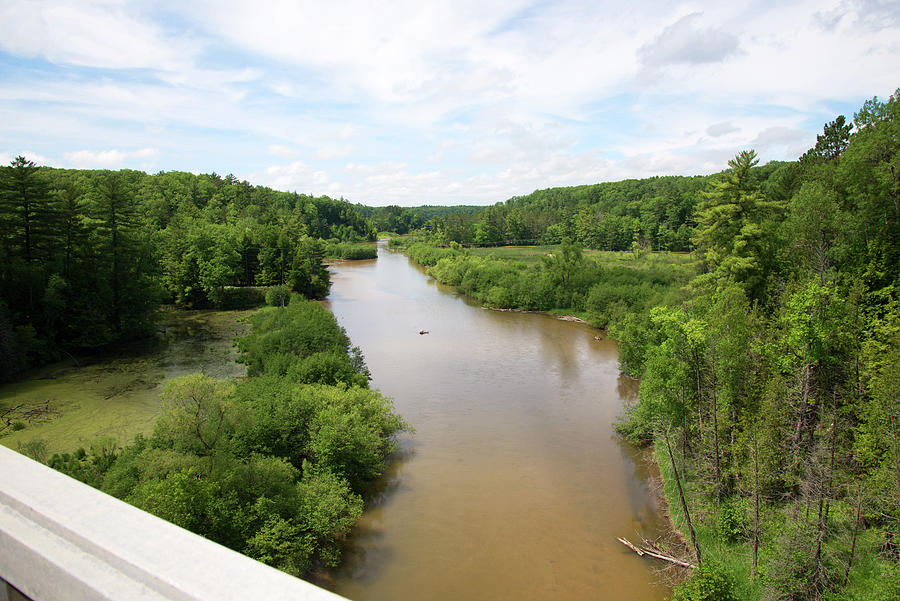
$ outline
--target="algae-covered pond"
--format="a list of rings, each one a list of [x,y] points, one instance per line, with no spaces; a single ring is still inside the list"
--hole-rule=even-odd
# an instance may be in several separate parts
[[[0,438],[0,443],[14,449],[31,441],[42,440],[48,453],[71,451],[102,437],[112,437],[120,444],[128,444],[137,433],[150,433],[160,409],[159,395],[165,381],[188,373],[201,372],[216,378],[236,377],[245,374],[245,367],[235,361],[237,353],[232,340],[246,333],[250,327],[243,320],[254,311],[189,311],[165,310],[159,323],[156,338],[119,347],[113,352],[75,358],[28,372],[20,381],[0,386],[0,410],[21,404],[31,407],[47,407],[48,411],[38,419],[30,421],[14,418],[25,424],[25,428],[12,433],[8,427]]]

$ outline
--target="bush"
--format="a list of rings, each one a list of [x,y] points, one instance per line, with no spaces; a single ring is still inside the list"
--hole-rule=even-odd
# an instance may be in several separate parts
[[[267,288],[261,287],[244,286],[242,287],[225,287],[220,301],[219,308],[227,310],[233,310],[254,308],[262,305],[266,303]]]
[[[291,298],[291,292],[289,287],[285,285],[278,285],[276,286],[271,286],[266,290],[264,300],[266,305],[273,306],[289,305]]]
[[[673,591],[673,601],[736,601],[734,580],[732,576],[723,566],[707,561],[691,575],[689,579],[675,587]]]
[[[242,352],[241,361],[248,365],[248,372],[251,376],[260,373],[267,358],[279,354],[292,354],[302,358],[317,352],[337,351],[342,352],[349,350],[350,344],[345,332],[338,324],[334,316],[325,307],[314,301],[302,301],[298,299],[283,309],[265,309],[251,317],[252,329],[250,334],[238,340],[238,348]]]
[[[746,536],[747,528],[746,522],[747,510],[744,500],[737,498],[731,498],[722,503],[719,514],[718,525],[720,532],[730,541],[735,541],[742,539]]]
[[[407,253],[410,258],[417,263],[424,266],[431,267],[437,264],[442,258],[451,257],[462,255],[464,251],[454,248],[441,248],[422,243],[415,243],[407,248]]]
[[[375,244],[367,243],[330,242],[326,248],[326,256],[331,258],[347,260],[364,260],[377,258],[377,248]]]
[[[295,359],[286,371],[287,378],[299,384],[307,384],[318,383],[330,385],[335,385],[341,383],[365,387],[369,386],[367,376],[354,370],[349,357],[346,353],[334,351],[315,353],[307,357]]]

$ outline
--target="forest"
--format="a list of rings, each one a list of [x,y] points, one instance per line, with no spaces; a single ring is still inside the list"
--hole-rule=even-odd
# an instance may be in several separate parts
[[[340,258],[359,253],[351,243],[375,239],[376,229],[347,201],[275,191],[227,176],[170,172],[151,175],[136,171],[87,171],[38,167],[21,156],[0,171],[0,382],[25,368],[57,360],[66,354],[102,347],[114,342],[147,336],[152,330],[155,310],[162,302],[187,307],[237,308],[261,304],[267,286],[286,286],[310,298],[323,298],[329,291],[328,273],[323,261],[329,249]]]
[[[724,599],[900,599],[900,288],[900,90],[887,100],[869,99],[850,122],[842,115],[826,125],[815,146],[796,161],[760,166],[754,150],[740,151],[721,174],[702,178],[665,178],[540,191],[490,208],[468,220],[441,218],[424,225],[417,239],[396,243],[439,280],[491,306],[573,313],[608,329],[619,343],[621,370],[641,380],[639,397],[617,428],[630,441],[655,447],[673,520],[686,539],[685,553],[700,567],[674,591],[675,600]],[[536,263],[469,251],[464,246],[512,242],[556,243]],[[632,250],[634,264],[618,267],[584,249]],[[651,250],[691,250],[693,261],[687,274],[678,263],[665,264],[667,253],[647,254]],[[628,190],[646,193],[632,207]]]

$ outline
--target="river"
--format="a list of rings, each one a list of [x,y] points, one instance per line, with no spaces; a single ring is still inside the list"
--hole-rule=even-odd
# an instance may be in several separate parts
[[[615,538],[655,537],[665,530],[650,484],[651,474],[642,453],[617,439],[612,428],[626,398],[635,395],[635,384],[618,373],[615,342],[595,339],[599,331],[544,315],[485,310],[438,284],[404,257],[380,247],[378,260],[335,265],[329,305],[354,342],[361,347],[374,377],[371,385],[394,399],[395,407],[417,431],[404,439],[388,473],[376,484],[369,507],[348,542],[342,564],[319,583],[353,600],[606,599],[659,600],[671,593],[654,573],[655,565],[625,549]]]

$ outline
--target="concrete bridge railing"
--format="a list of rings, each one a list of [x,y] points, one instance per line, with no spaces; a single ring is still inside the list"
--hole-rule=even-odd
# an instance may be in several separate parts
[[[268,600],[339,601],[341,597],[271,568],[140,510],[10,450],[0,445],[0,577],[9,587],[0,582],[0,601],[19,599],[19,593],[34,601],[154,600],[219,601],[258,599]]]

